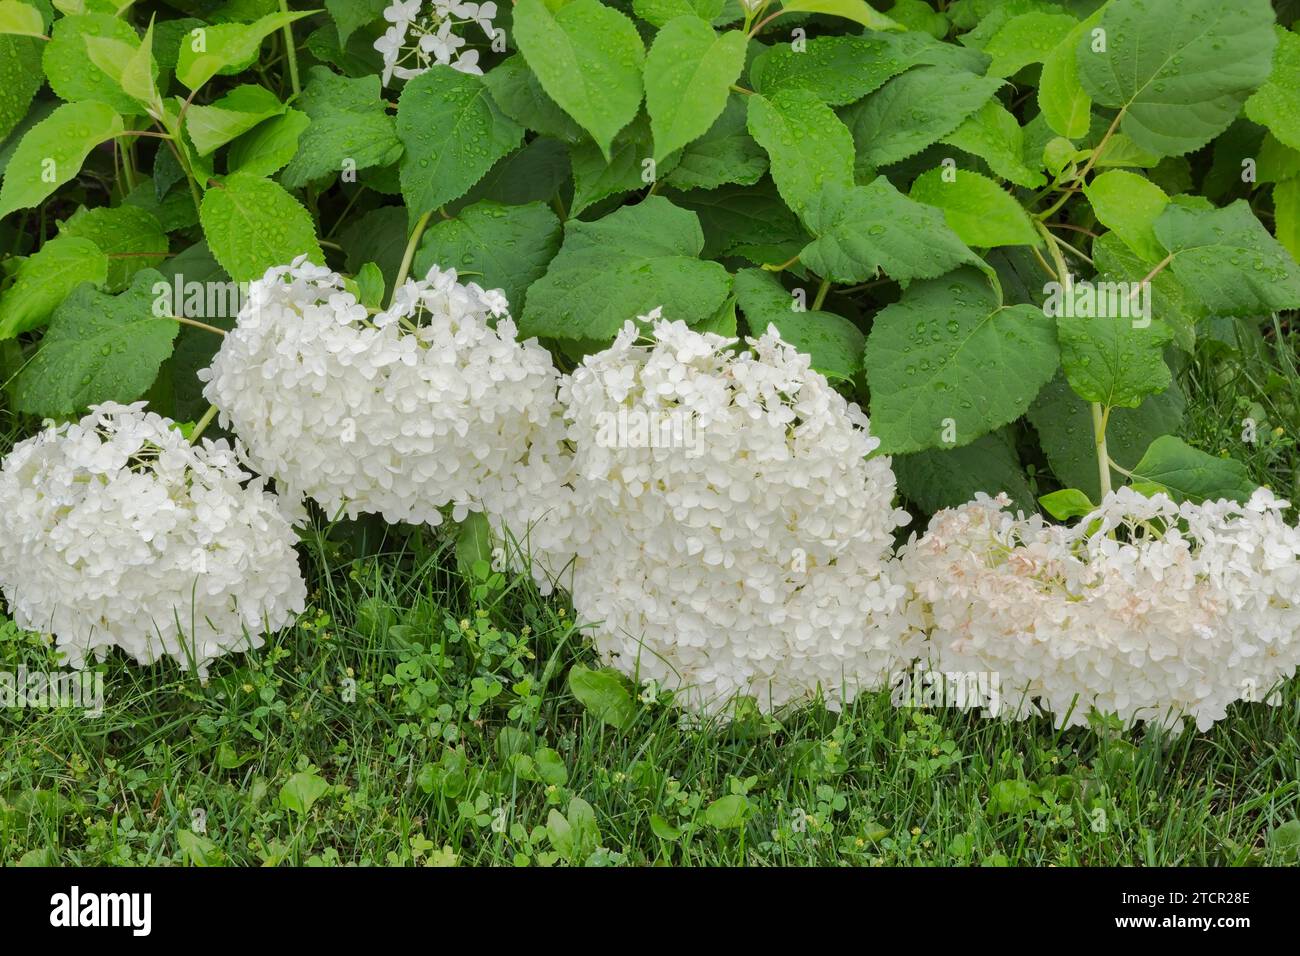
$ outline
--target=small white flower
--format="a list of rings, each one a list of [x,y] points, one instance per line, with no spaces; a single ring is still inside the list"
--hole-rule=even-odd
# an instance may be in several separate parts
[[[384,19],[391,23],[398,24],[408,24],[416,19],[419,15],[423,0],[394,0],[383,12]]]

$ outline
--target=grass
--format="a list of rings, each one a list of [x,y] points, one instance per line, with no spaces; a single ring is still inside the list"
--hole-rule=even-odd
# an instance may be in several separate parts
[[[461,571],[449,542],[432,532],[360,522],[313,534],[304,550],[314,593],[307,614],[260,649],[216,662],[206,684],[167,665],[139,669],[115,657],[105,664],[105,714],[92,721],[71,710],[0,710],[0,863],[121,864],[383,864],[966,865],[1229,865],[1293,861],[1300,813],[1300,681],[1290,682],[1278,707],[1242,704],[1212,731],[1168,734],[1108,726],[1057,732],[1046,719],[1010,725],[951,710],[894,709],[887,693],[869,695],[839,716],[814,705],[776,719],[748,713],[728,726],[687,727],[664,695],[616,700],[630,715],[613,727],[573,696],[566,677],[574,665],[597,666],[562,596],[542,597],[526,582],[479,567]],[[1185,436],[1201,447],[1241,457],[1257,479],[1295,496],[1300,399],[1293,337],[1280,330],[1231,349],[1206,343],[1182,377],[1190,400]],[[0,670],[54,670],[59,663],[42,639],[0,622]],[[1241,419],[1257,413],[1261,441],[1241,442]]]

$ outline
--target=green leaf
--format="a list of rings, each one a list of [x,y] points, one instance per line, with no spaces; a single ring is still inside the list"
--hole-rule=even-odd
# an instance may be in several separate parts
[[[1002,780],[991,786],[989,799],[986,810],[989,817],[994,818],[1005,815],[1020,816],[1031,813],[1041,801],[1033,792],[1029,784],[1023,780]]]
[[[519,125],[547,136],[569,143],[577,143],[586,137],[584,131],[543,89],[539,81],[522,56],[512,55],[486,73],[483,78],[493,98],[503,113]]]
[[[322,778],[315,773],[299,772],[292,775],[279,791],[279,802],[281,807],[300,816],[305,816],[316,802],[330,792],[330,785]]]
[[[623,14],[594,0],[572,0],[553,12],[542,0],[518,0],[514,8],[514,40],[548,95],[589,133],[607,156],[614,136],[634,118],[641,103],[644,48],[634,23]]]
[[[1300,268],[1256,218],[1246,200],[1238,200],[1223,208],[1209,211],[1190,209],[1172,202],[1155,221],[1155,235],[1173,258],[1169,267],[1182,285],[1186,286],[1211,313],[1226,316],[1251,316],[1300,307]]]
[[[1010,18],[984,45],[983,50],[993,58],[986,73],[990,76],[1011,77],[1030,64],[1043,62],[1052,51],[1078,24],[1077,18],[1065,13],[1051,13],[1035,11]]]
[[[1155,272],[1155,276],[1149,279],[1151,315],[1160,317],[1173,331],[1175,344],[1188,353],[1195,347],[1197,322],[1206,315],[1204,307],[1189,290],[1184,287],[1168,268],[1155,271],[1160,261],[1139,256],[1114,233],[1105,233],[1093,241],[1092,252],[1098,273],[1097,282],[1130,282],[1130,295],[1132,286]],[[1115,303],[1121,312],[1124,306],[1122,300]]]
[[[400,96],[396,122],[397,134],[405,149],[400,165],[401,188],[411,220],[463,195],[486,174],[493,164],[520,145],[524,130],[500,112],[480,78],[450,69],[431,69],[407,82]]]
[[[3,186],[0,190],[0,218],[18,209],[35,206],[78,173],[86,157],[95,146],[120,134],[124,129],[122,118],[110,107],[98,102],[86,101],[61,105],[24,135],[6,167]]]
[[[187,829],[177,830],[177,844],[185,861],[193,866],[204,867],[219,864],[221,859],[221,851],[214,842]]]
[[[561,786],[567,782],[569,777],[567,768],[560,754],[552,748],[542,747],[535,752],[534,757],[539,775],[543,783],[556,786]]]
[[[843,117],[853,135],[859,169],[879,167],[905,159],[954,132],[959,125],[983,106],[1002,85],[1002,80],[938,66],[920,66],[892,79],[879,90],[845,111]]]
[[[473,569],[476,562],[490,568],[493,546],[491,526],[486,516],[481,513],[471,513],[460,523],[456,532],[455,553],[456,565],[461,575],[473,580]]]
[[[93,13],[63,17],[55,22],[50,41],[43,46],[42,63],[52,90],[61,98],[69,102],[96,101],[123,115],[139,115],[145,112],[143,105],[123,90],[116,76],[106,72],[93,60],[86,39],[96,37],[117,41],[125,49],[124,57],[135,51],[140,41],[133,28],[123,20],[109,14]]]
[[[1229,126],[1250,94],[1268,78],[1276,38],[1273,31],[1274,16],[1269,0],[1243,0],[1227,5],[1218,0],[1112,0],[1102,14],[1099,28],[1105,32],[1105,50],[1094,52],[1091,32],[1080,37],[1076,50],[1079,80],[1086,93],[1103,106],[1124,110],[1120,128],[1140,147],[1160,155],[1182,155],[1203,146]]]
[[[40,11],[32,5],[16,0],[0,0],[0,34],[39,37],[45,37],[44,20]]]
[[[157,87],[158,69],[152,54],[153,29],[152,21],[142,41],[133,38],[125,41],[114,38],[89,35],[84,36],[85,47],[91,61],[132,100],[157,112],[161,102]]]
[[[626,206],[595,222],[569,221],[561,250],[551,263],[545,276],[531,285],[520,325],[522,334],[606,342],[627,322],[662,305],[664,317],[693,324],[714,314],[729,293],[730,279],[722,265],[697,259],[705,241],[696,215],[659,196],[651,196],[634,206]]]
[[[808,240],[807,234],[782,200],[769,180],[762,180],[753,187],[725,186],[707,191],[694,191],[673,196],[674,203],[697,214],[705,235],[705,245],[702,253],[705,258],[716,258],[726,255],[744,255],[744,250],[759,246],[770,247],[793,245],[792,249],[778,259],[764,259],[760,261],[781,262],[790,259]]]
[[[1163,358],[1163,348],[1173,338],[1168,326],[1160,320],[1153,320],[1141,327],[1133,318],[1108,316],[1082,317],[1061,315],[1056,321],[1063,369],[1071,386],[1080,397],[1107,407],[1137,407],[1146,396],[1163,391],[1172,381],[1171,373]]]
[[[390,0],[325,0],[324,5],[335,22],[340,45],[346,45],[350,36],[359,28],[382,18],[384,9],[390,5]]]
[[[1199,503],[1208,500],[1229,499],[1240,502],[1247,501],[1256,487],[1245,465],[1232,459],[1216,457],[1190,447],[1180,439],[1166,435],[1154,440],[1142,458],[1132,469],[1133,479],[1158,485],[1166,489],[1175,500]]]
[[[776,44],[757,55],[749,67],[750,82],[756,91],[768,95],[790,88],[807,88],[830,106],[848,105],[879,89],[888,80],[914,66],[928,64],[982,72],[989,59],[978,52],[938,42],[918,33],[875,33],[862,35],[826,36],[808,39],[800,50],[787,43]]]
[[[1055,477],[1063,485],[1080,489],[1094,500],[1101,498],[1090,405],[1075,394],[1062,374],[1044,387],[1028,413]],[[1176,382],[1166,390],[1150,397],[1135,409],[1117,408],[1112,410],[1107,427],[1108,451],[1112,459],[1122,467],[1131,469],[1156,437],[1177,430],[1182,422],[1185,399]]]
[[[78,286],[85,281],[100,286],[106,281],[109,265],[107,256],[89,239],[60,235],[44,243],[39,250],[19,263],[12,283],[0,296],[0,342],[46,324],[55,308]]]
[[[867,342],[865,362],[871,393],[872,431],[881,438],[883,453],[906,452],[927,448],[964,445],[1022,415],[1029,407],[1041,387],[1053,377],[1059,364],[1054,322],[1033,305],[1000,306],[985,278],[973,270],[962,270],[950,276],[910,285],[898,302],[878,312]]]
[[[903,28],[890,18],[878,12],[862,0],[783,0],[782,7],[784,11],[795,13],[799,12],[831,15],[851,20],[873,30],[899,30]]]
[[[1082,139],[1089,131],[1092,100],[1079,82],[1077,52],[1082,37],[1089,36],[1101,19],[1100,10],[1072,28],[1047,55],[1043,63],[1037,99],[1043,119],[1056,134],[1074,140]]]
[[[108,256],[109,265],[105,290],[115,293],[126,288],[134,275],[143,269],[159,267],[169,254],[169,242],[158,221],[151,213],[130,204],[116,207],[81,208],[60,226],[60,234],[88,239]]]
[[[280,176],[281,182],[290,189],[303,187],[313,180],[337,174],[350,162],[353,170],[388,165],[397,161],[403,151],[393,118],[385,112],[379,77],[374,75],[354,79],[340,76],[323,67],[313,67],[309,72],[309,79],[298,104],[311,120],[299,138],[297,153]]]
[[[693,329],[701,333],[709,333],[733,339],[738,337],[739,322],[738,320],[735,295],[729,295],[720,308],[711,316],[694,324]]]
[[[621,674],[611,669],[591,670],[580,664],[574,664],[569,672],[568,685],[575,698],[598,720],[616,729],[623,730],[630,726],[636,717],[637,708]]]
[[[770,98],[757,94],[748,97],[747,123],[750,134],[768,152],[772,177],[782,197],[792,210],[799,214],[830,185],[852,187],[854,158],[852,135],[833,111],[812,93],[804,89],[792,88],[775,94]]]
[[[676,164],[663,178],[666,185],[685,190],[709,190],[728,184],[754,185],[769,169],[767,154],[747,132],[747,108],[741,94],[732,94],[719,117],[705,134],[684,148]]]
[[[279,184],[243,173],[234,173],[207,191],[202,202],[200,218],[204,232],[214,257],[235,281],[250,281],[261,277],[269,267],[287,264],[303,253],[314,263],[323,264],[324,258],[316,239],[314,223],[307,211]]]
[[[972,500],[977,492],[995,495],[1003,491],[1011,498],[1013,507],[1032,514],[1034,497],[1023,467],[1004,429],[978,438],[969,444],[958,447],[929,449],[893,457],[891,463],[897,478],[900,493],[930,514],[943,508],[955,507]]]
[[[1083,517],[1094,511],[1096,507],[1086,494],[1078,489],[1066,488],[1042,496],[1038,499],[1044,510],[1053,517],[1061,521],[1066,521],[1072,518]]]
[[[908,65],[889,55],[888,34],[865,36],[827,36],[807,40],[802,50],[796,50],[789,44],[777,44],[760,53],[750,66],[750,80],[756,91],[768,95],[790,89],[807,89],[830,106],[849,104],[876,90],[888,80],[905,69]]]
[[[210,105],[191,105],[186,114],[186,131],[201,157],[208,155],[221,146],[253,128],[263,121],[284,112],[285,107],[274,94],[259,85],[243,83]]]
[[[386,284],[382,271],[376,262],[365,262],[354,278],[359,292],[357,296],[359,302],[368,307],[378,309],[382,308],[385,300]]]
[[[983,159],[995,174],[1025,188],[1039,188],[1047,181],[1039,168],[1032,168],[1025,163],[1024,132],[1015,118],[996,98],[992,98],[943,139],[944,143]]]
[[[1101,174],[1085,185],[1084,190],[1098,220],[1117,235],[1138,255],[1154,263],[1164,256],[1164,250],[1156,236],[1153,225],[1170,201],[1164,191],[1144,177],[1127,171],[1110,170]]]
[[[33,98],[44,82],[42,67],[42,41],[28,37],[0,35],[0,141],[4,140],[26,117]]]
[[[1277,240],[1289,252],[1293,259],[1300,259],[1300,178],[1293,178],[1274,186],[1273,195],[1275,215],[1274,227]]]
[[[170,355],[179,325],[153,315],[154,284],[163,280],[155,269],[139,272],[129,290],[117,296],[106,295],[83,283],[56,308],[39,350],[15,380],[15,406],[18,410],[43,417],[70,416],[93,404],[109,401],[130,402],[140,398],[152,384],[164,360]]]
[[[1253,121],[1267,127],[1280,142],[1294,149],[1300,149],[1300,35],[1280,27],[1275,27],[1278,44],[1275,50],[1269,79],[1245,102],[1245,114]]]
[[[914,181],[910,194],[910,199],[941,209],[948,225],[959,239],[971,246],[984,248],[1011,245],[1039,245],[1041,241],[1026,212],[1013,197],[993,181],[977,173],[966,170],[937,168],[923,174]]]
[[[177,79],[191,90],[196,90],[218,73],[229,75],[237,73],[248,67],[257,57],[261,43],[270,35],[283,27],[319,11],[273,12],[251,23],[226,23],[196,27],[182,39],[175,72]]]
[[[712,801],[704,810],[702,819],[705,824],[717,829],[737,829],[742,827],[754,810],[754,806],[745,795],[731,794]]]
[[[662,27],[672,19],[685,15],[693,15],[707,21],[712,21],[722,12],[725,0],[633,0],[632,8],[636,16],[657,27]]]
[[[706,22],[689,14],[670,21],[659,31],[645,59],[645,98],[654,140],[654,159],[658,161],[703,135],[718,117],[726,104],[730,87],[739,77],[744,66],[747,38],[743,31],[734,30],[718,35]]]
[[[450,203],[447,208],[449,213],[480,200],[489,199],[509,205],[518,205],[539,201],[551,202],[557,195],[562,195],[571,174],[571,164],[568,147],[560,141],[546,137],[537,137],[522,148],[500,160],[484,177],[461,198]]]
[[[681,838],[682,834],[681,829],[673,825],[657,814],[651,814],[649,822],[652,833],[658,838],[670,842],[675,842]]]
[[[414,260],[416,274],[424,275],[433,264],[456,269],[458,273],[486,288],[503,290],[515,315],[522,312],[527,288],[545,273],[547,266],[560,248],[561,232],[559,220],[545,204],[538,202],[516,207],[483,200],[460,211],[454,219],[437,222],[425,232]]]
[[[270,176],[289,163],[296,154],[301,136],[312,122],[305,112],[288,108],[282,115],[272,117],[241,136],[232,143],[227,153],[227,167],[230,172],[239,172],[253,176]]]
[[[850,320],[833,313],[822,311],[795,310],[796,302],[772,273],[759,269],[746,269],[736,273],[733,289],[752,335],[763,335],[770,324],[775,326],[784,341],[811,357],[813,369],[832,379],[849,380],[860,369],[865,336]]]
[[[883,176],[866,186],[824,188],[804,215],[816,238],[799,253],[802,263],[824,278],[843,283],[863,282],[875,278],[878,269],[899,280],[936,277],[966,263],[981,265],[976,255],[948,228],[942,212],[901,195]]]
[[[634,121],[617,135],[608,159],[589,137],[569,149],[573,179],[573,198],[569,212],[571,217],[576,217],[596,203],[611,196],[632,191],[645,189],[649,183],[644,177],[652,151],[650,125],[644,114],[640,114]],[[655,167],[656,174],[667,171],[674,164],[671,157],[662,164],[662,169]]]
[[[925,32],[938,40],[946,36],[950,27],[950,22],[946,14],[937,11],[925,0],[895,0],[889,11],[891,18],[909,30]]]

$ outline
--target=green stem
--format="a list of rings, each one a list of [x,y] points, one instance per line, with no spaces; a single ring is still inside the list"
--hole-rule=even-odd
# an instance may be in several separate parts
[[[418,243],[433,213],[432,209],[423,214],[416,223],[406,247],[403,256],[393,287],[393,297],[390,301],[390,308],[395,299],[397,291],[405,282],[409,272]]]
[[[1103,498],[1111,492],[1112,488],[1110,472],[1110,459],[1108,454],[1106,436],[1106,428],[1110,410],[1095,402],[1091,406],[1094,436],[1101,496]]]
[[[296,51],[291,24],[286,23],[282,29],[289,67],[291,85],[295,98],[301,94]],[[289,12],[287,0],[279,0],[280,10],[287,15]]]
[[[124,178],[128,193],[134,190],[136,185],[136,174],[132,152],[134,140],[124,141],[119,137],[117,144],[121,154]]]
[[[1099,403],[1091,403],[1093,434],[1097,462],[1100,492],[1103,498],[1112,491],[1110,469],[1110,460],[1107,447],[1106,432],[1110,410]],[[1057,270],[1058,280],[1063,287],[1068,283],[1069,273],[1057,239],[1042,220],[1035,220],[1036,227],[1047,243],[1050,254]]]
[[[215,405],[210,405],[208,409],[196,424],[190,436],[189,440],[192,445],[197,443],[204,431],[215,417],[217,413],[217,409]]]
[[[176,322],[179,324],[186,325],[224,337],[227,333],[221,328],[189,318],[180,316],[162,316],[163,319]]]
[[[1123,107],[1118,112],[1090,157],[1086,165],[1075,178],[1079,183],[1083,183],[1087,174],[1093,167],[1102,154],[1109,141],[1116,132],[1127,108]]]
[[[826,298],[831,286],[831,280],[824,278],[817,292],[812,305],[812,310],[816,311],[820,310]]]

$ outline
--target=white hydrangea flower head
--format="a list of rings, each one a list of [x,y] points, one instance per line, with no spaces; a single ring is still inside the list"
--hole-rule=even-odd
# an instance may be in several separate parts
[[[457,31],[472,24],[492,42],[497,34],[492,20],[497,16],[497,4],[491,0],[482,3],[447,0],[394,0],[383,12],[389,26],[373,46],[383,57],[382,83],[386,86],[395,74],[400,79],[409,79],[422,73],[433,66],[447,66],[465,73],[483,75],[478,63],[479,49],[466,49],[467,39],[463,32]]]
[[[894,507],[895,481],[887,458],[867,458],[880,443],[869,434],[867,419],[771,329],[742,352],[731,349],[736,340],[690,330],[684,323],[663,320],[657,311],[627,324],[609,348],[586,359],[561,386],[572,462],[554,466],[571,483],[566,495],[552,497],[541,543],[568,543],[543,557],[548,568],[570,568],[573,604],[581,620],[594,624],[594,640],[603,657],[627,674],[672,690],[693,710],[716,713],[737,694],[752,696],[767,711],[822,694],[832,708],[881,683],[897,664],[905,634],[905,590],[891,556],[892,533],[908,516]]]
[[[931,629],[928,650],[932,666],[944,672],[993,672],[1000,675],[1002,715],[1015,719],[1033,714],[1035,697],[1060,726],[1087,725],[1089,710],[1171,726],[1190,716],[1202,731],[1224,717],[1231,702],[1264,700],[1278,681],[1291,677],[1300,661],[1300,531],[1283,520],[1288,504],[1261,487],[1245,505],[1225,500],[1178,504],[1162,493],[1147,497],[1128,487],[1107,495],[1095,511],[1070,528],[1007,512],[1008,498],[987,496],[935,515],[925,535],[905,547],[902,562]]]
[[[48,427],[16,446],[0,465],[0,585],[15,622],[23,628],[53,635],[72,666],[81,667],[92,652],[101,658],[116,646],[144,665],[165,656],[205,673],[207,663],[220,655],[262,645],[265,634],[289,625],[304,608],[306,592],[295,549],[297,539],[276,497],[238,466],[238,448],[205,439],[194,447],[163,417],[146,411],[144,402],[128,405],[102,404],[76,423]]]
[[[455,271],[432,267],[424,279],[402,284],[390,308],[373,315],[350,294],[337,274],[299,259],[287,267],[273,268],[250,287],[249,297],[209,369],[200,372],[206,398],[218,408],[222,424],[241,436],[253,468],[276,479],[282,493],[314,498],[329,515],[379,513],[388,521],[439,524],[449,506],[455,521],[501,497],[503,485],[514,485],[513,471],[525,462],[533,435],[545,431],[554,416],[558,375],[547,352],[532,339],[520,343],[503,294],[458,282]]]

